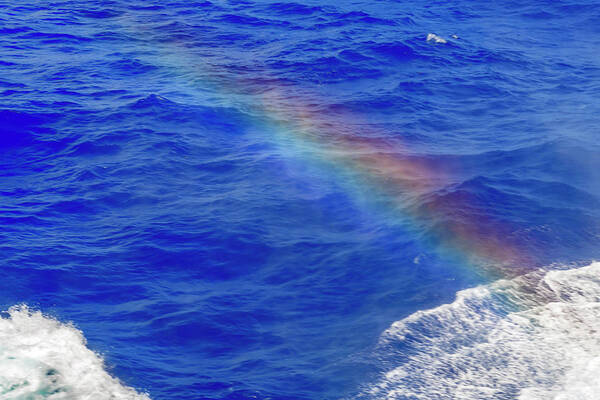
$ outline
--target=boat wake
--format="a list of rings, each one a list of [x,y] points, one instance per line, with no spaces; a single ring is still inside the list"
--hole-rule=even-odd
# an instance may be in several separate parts
[[[68,324],[64,324],[37,311],[33,311],[24,306],[16,306],[9,309],[0,320],[0,367],[2,371],[0,375],[0,398],[7,400],[27,399],[32,400],[50,399],[54,400],[79,399],[92,399],[149,400],[148,396],[123,385],[119,380],[111,376],[106,372],[102,358],[86,347],[86,341],[81,331]]]
[[[395,322],[381,337],[376,354],[385,372],[376,383],[365,389],[360,398],[371,399],[520,399],[524,400],[543,399],[577,400],[596,399],[600,389],[600,274],[600,261],[584,267],[568,270],[539,271],[510,280],[501,280],[492,284],[458,292],[455,302],[430,310],[417,312],[402,320]]]

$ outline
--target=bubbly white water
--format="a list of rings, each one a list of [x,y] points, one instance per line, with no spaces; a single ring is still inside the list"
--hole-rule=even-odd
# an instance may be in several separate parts
[[[9,309],[6,317],[0,319],[0,399],[5,400],[25,399],[30,400],[46,399],[59,400],[75,399],[80,400],[149,400],[148,396],[123,385],[119,380],[111,376],[106,372],[102,358],[86,347],[86,341],[82,333],[71,325],[64,324],[37,311],[31,311],[25,306],[17,306]]]
[[[540,271],[511,280],[503,280],[487,285],[458,292],[455,302],[427,311],[420,311],[396,322],[382,335],[377,353],[387,372],[364,392],[362,397],[378,399],[419,399],[436,400],[453,399],[595,400],[600,398],[600,263],[596,262],[588,266],[569,270]]]
[[[428,33],[426,39],[427,42],[430,42],[442,44],[447,43],[447,40],[437,35],[432,33]]]

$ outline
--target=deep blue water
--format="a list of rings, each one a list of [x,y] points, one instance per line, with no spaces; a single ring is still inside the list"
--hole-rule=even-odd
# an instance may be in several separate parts
[[[343,1],[336,4],[315,0],[292,2],[226,0],[145,2],[144,1],[0,1],[0,251],[2,311],[21,303],[81,329],[91,349],[103,355],[110,374],[154,399],[339,399],[359,396],[394,363],[375,351],[381,334],[393,323],[416,312],[452,302],[458,291],[553,264],[584,264],[600,256],[600,38],[600,6],[597,2],[536,0],[532,2]],[[378,177],[343,165],[313,143],[309,152],[283,118],[302,114],[312,128],[316,119],[342,126],[350,137],[376,132],[374,140],[398,146],[398,157],[433,166],[451,176],[425,193],[392,191],[413,204],[435,204],[435,212],[413,214],[393,203]],[[464,261],[490,238],[519,246],[529,263],[501,268]],[[442,244],[447,220],[463,221],[482,238],[450,251]],[[299,109],[277,114],[263,94],[276,89]],[[445,44],[425,40],[429,32],[443,37]]]

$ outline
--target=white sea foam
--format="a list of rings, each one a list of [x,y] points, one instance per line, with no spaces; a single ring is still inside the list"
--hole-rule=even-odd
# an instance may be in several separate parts
[[[102,358],[86,347],[86,341],[82,333],[71,325],[64,324],[39,312],[30,310],[24,306],[16,306],[8,310],[6,317],[0,319],[0,399],[5,400],[25,399],[30,400],[48,399],[55,400],[105,400],[148,400],[149,397],[123,385],[119,380],[111,376],[106,372]]]
[[[427,38],[426,36],[426,41],[429,42],[437,43],[442,44],[447,43],[447,40],[437,35],[432,33],[428,33]]]
[[[502,280],[489,285],[461,291],[454,302],[431,310],[418,312],[393,324],[382,336],[378,350],[378,357],[388,371],[373,385],[367,388],[361,397],[377,399],[447,399],[596,400],[600,395],[600,262],[585,267],[568,270],[540,271],[511,280]]]

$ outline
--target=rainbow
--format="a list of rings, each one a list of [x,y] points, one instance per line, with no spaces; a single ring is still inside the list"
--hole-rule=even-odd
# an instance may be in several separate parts
[[[454,196],[450,202],[439,196],[419,205],[414,200],[431,191],[432,187],[447,188],[457,181],[457,176],[438,162],[428,161],[416,156],[414,152],[398,138],[390,139],[389,135],[372,128],[355,115],[343,122],[337,119],[311,109],[311,105],[320,104],[317,93],[300,95],[295,88],[271,76],[263,76],[263,82],[270,82],[261,92],[251,95],[251,100],[246,102],[245,107],[249,107],[252,114],[261,118],[270,130],[277,133],[273,139],[286,148],[291,143],[304,151],[308,149],[318,158],[339,170],[361,177],[355,181],[359,187],[357,192],[372,192],[386,197],[396,217],[406,219],[415,227],[429,226],[432,250],[453,257],[457,257],[464,263],[478,270],[481,274],[496,278],[522,274],[536,264],[535,258],[520,244],[510,239],[511,227],[487,215],[462,212],[459,219],[454,212],[452,218],[447,218],[449,209],[458,210],[479,209],[476,198],[465,195]],[[154,45],[150,50],[154,52],[159,51],[162,64],[175,70],[191,81],[199,82],[226,98],[233,99],[240,93],[255,93],[256,82],[228,76],[229,84],[218,78],[223,73],[198,57],[194,57],[183,42],[171,42],[161,48]],[[151,28],[130,20],[123,26],[133,26],[136,34],[152,33]]]
[[[416,200],[435,188],[450,187],[456,180],[456,176],[438,162],[428,161],[421,157],[415,157],[413,152],[399,140],[390,141],[389,135],[375,130],[356,118],[342,122],[309,110],[308,104],[315,104],[317,99],[313,97],[300,100],[296,94],[292,105],[285,90],[286,86],[275,86],[265,94],[260,95],[259,112],[278,122],[281,134],[307,144],[333,165],[350,170],[362,177],[357,183],[366,191],[385,195],[389,199],[397,216],[407,219],[414,225],[433,225],[430,231],[432,242],[440,250],[458,257],[470,265],[481,268],[492,277],[521,274],[525,267],[535,263],[534,257],[522,246],[508,239],[512,230],[510,226],[484,214],[460,213],[461,217],[445,218],[448,208],[463,210],[478,208],[477,199],[466,195],[460,195],[449,202],[442,197],[431,199],[425,204],[414,204]],[[360,131],[356,131],[356,126],[362,127]]]

